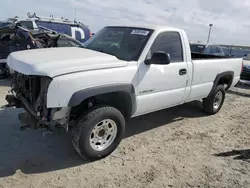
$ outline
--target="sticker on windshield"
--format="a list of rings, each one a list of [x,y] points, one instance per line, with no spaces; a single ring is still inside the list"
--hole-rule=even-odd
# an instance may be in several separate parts
[[[145,30],[132,30],[132,32],[130,34],[142,35],[147,36],[149,33],[149,31]]]

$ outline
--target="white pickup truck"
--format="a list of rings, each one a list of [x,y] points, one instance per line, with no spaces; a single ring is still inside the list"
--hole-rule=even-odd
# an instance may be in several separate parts
[[[68,126],[73,127],[73,146],[80,155],[88,160],[97,160],[107,156],[116,149],[124,136],[126,120],[130,118],[178,105],[191,101],[203,99],[204,110],[209,114],[215,114],[221,109],[225,96],[225,91],[238,83],[242,67],[242,58],[214,58],[199,54],[191,54],[188,38],[184,30],[165,26],[109,26],[102,29],[87,41],[84,48],[65,48],[39,49],[26,51],[14,52],[9,55],[7,61],[8,66],[16,72],[11,87],[12,95],[7,95],[6,99],[9,103],[19,108],[25,108],[26,112],[18,115],[22,124],[27,124],[34,128],[60,126],[68,130]]]

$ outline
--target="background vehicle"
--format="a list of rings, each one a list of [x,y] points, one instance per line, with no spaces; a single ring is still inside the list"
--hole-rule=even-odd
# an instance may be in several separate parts
[[[200,53],[209,55],[222,56],[226,56],[226,55],[223,50],[219,45],[211,44],[206,45],[204,44],[198,44],[192,43],[194,44],[190,44],[191,52]]]
[[[178,105],[191,101],[203,99],[204,111],[209,114],[216,114],[222,107],[225,97],[225,91],[238,83],[242,65],[242,58],[212,58],[203,54],[191,53],[188,38],[184,30],[180,29],[162,26],[122,26],[106,26],[84,44],[84,48],[58,48],[33,50],[31,54],[27,51],[11,53],[8,58],[8,64],[15,72],[12,87],[13,95],[5,96],[8,103],[16,106],[25,108],[26,112],[19,115],[21,123],[37,128],[46,126],[50,129],[56,125],[61,126],[68,130],[69,125],[73,127],[73,146],[80,155],[89,160],[96,160],[107,156],[118,146],[124,136],[126,121],[130,118]],[[19,83],[27,83],[23,85]]]
[[[30,30],[39,30],[40,27],[45,27],[55,31],[59,33],[63,33],[67,35],[71,36],[77,40],[82,43],[86,42],[89,38],[91,38],[92,34],[88,26],[80,22],[72,21],[65,19],[61,18],[61,19],[50,17],[40,17],[35,14],[35,13],[32,15],[29,13],[27,14],[28,18],[22,18],[17,16],[13,18],[10,18],[5,21],[2,21],[2,24],[7,23],[18,23],[23,26]]]
[[[240,77],[240,81],[241,83],[250,84],[250,54],[249,54],[243,58],[243,67]]]
[[[40,28],[40,30],[29,30],[25,28],[19,23],[2,23],[0,26],[0,77],[5,78],[3,77],[8,77],[9,73],[9,69],[6,65],[7,58],[10,53],[16,51],[26,50],[38,48],[59,47],[82,47],[82,43],[81,43],[73,38],[64,34],[60,34],[54,31],[49,30]]]

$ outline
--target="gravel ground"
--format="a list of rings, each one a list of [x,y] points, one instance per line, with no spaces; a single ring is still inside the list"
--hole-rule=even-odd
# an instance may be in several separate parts
[[[118,149],[105,159],[91,163],[84,163],[71,146],[71,135],[60,129],[52,134],[44,134],[43,130],[31,130],[21,131],[17,116],[21,110],[12,108],[1,108],[0,113],[0,188],[25,188],[62,188],[66,187],[75,188],[133,187],[148,188],[174,187],[178,188],[187,187],[216,187],[235,188],[250,187],[250,126],[249,122],[250,110],[250,88],[241,86],[230,90],[227,95],[225,103],[220,112],[213,116],[208,116],[201,111],[200,102],[195,102],[132,119],[127,126],[126,137],[122,142]],[[0,106],[5,104],[4,97],[8,90],[8,82],[0,81]]]

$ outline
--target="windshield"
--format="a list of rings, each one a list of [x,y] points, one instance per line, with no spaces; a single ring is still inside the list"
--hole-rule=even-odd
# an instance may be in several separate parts
[[[88,41],[84,44],[84,48],[85,48],[105,53],[110,54],[115,56],[119,59],[129,61],[137,61],[143,49],[149,38],[152,33],[152,30],[139,28],[125,27],[105,27],[97,33]]]

